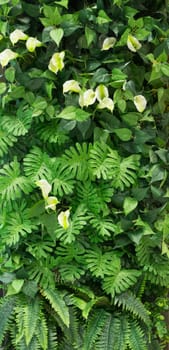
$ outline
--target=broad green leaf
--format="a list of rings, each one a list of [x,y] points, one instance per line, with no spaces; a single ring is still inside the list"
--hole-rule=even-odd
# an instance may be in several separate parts
[[[15,281],[14,279],[10,285],[9,285],[7,293],[8,297],[9,295],[18,294],[20,292],[24,283],[24,280],[22,279],[15,279]]]
[[[130,197],[126,197],[124,201],[123,206],[124,212],[126,216],[136,208],[138,204],[138,201],[134,198]]]
[[[167,64],[161,64],[161,70],[164,75],[168,77],[169,77],[169,64],[165,63]]]
[[[88,119],[90,115],[91,114],[81,109],[74,106],[69,106],[65,108],[64,108],[61,113],[57,115],[57,118],[62,119],[71,120],[75,120],[81,122],[82,122]]]
[[[118,129],[114,129],[114,133],[121,139],[119,140],[125,141],[129,141],[132,137],[132,133],[130,129],[124,128],[120,128]]]
[[[68,4],[69,0],[61,0],[59,1],[55,1],[55,3],[61,6],[66,8],[67,9],[68,8]]]
[[[94,40],[95,42],[96,36],[96,35],[95,31],[91,29],[87,26],[85,28],[85,36],[87,43],[88,48]]]
[[[63,29],[61,28],[56,28],[58,29],[53,29],[50,31],[50,35],[53,40],[54,40],[58,47],[63,37],[64,33]]]
[[[5,83],[1,82],[0,83],[0,94],[3,94],[6,90],[7,87]]]
[[[14,67],[10,67],[6,69],[5,72],[5,77],[9,82],[13,83],[15,79],[15,68]]]

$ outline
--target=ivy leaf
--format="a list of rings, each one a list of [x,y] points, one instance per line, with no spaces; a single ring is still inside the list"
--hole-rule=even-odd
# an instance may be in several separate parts
[[[57,118],[62,119],[71,120],[75,120],[81,122],[82,122],[88,119],[90,115],[91,114],[81,109],[74,106],[69,106],[65,108],[64,108],[61,113],[57,115]]]
[[[64,32],[62,28],[57,28],[59,29],[54,29],[50,31],[50,35],[53,40],[54,40],[58,47],[60,43],[64,34]]]
[[[124,212],[126,216],[136,208],[138,204],[138,201],[134,198],[130,197],[126,197],[124,201],[123,206]]]

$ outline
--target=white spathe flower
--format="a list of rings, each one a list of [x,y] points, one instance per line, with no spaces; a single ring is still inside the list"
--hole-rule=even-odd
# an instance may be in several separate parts
[[[60,214],[58,216],[58,221],[61,226],[65,229],[66,229],[70,226],[69,222],[68,218],[69,219],[70,214],[70,210],[68,208],[68,210],[60,212]]]
[[[96,88],[95,92],[97,100],[100,102],[105,98],[108,98],[109,97],[109,93],[107,87],[105,85],[101,84]]]
[[[137,38],[130,34],[129,33],[127,40],[127,45],[130,51],[131,50],[133,52],[134,52],[138,51],[141,47],[142,46],[140,42],[139,42]]]
[[[114,37],[107,37],[103,42],[101,50],[103,51],[106,50],[110,50],[108,49],[113,48],[116,42],[116,38]]]
[[[93,89],[89,89],[85,91],[80,94],[79,99],[79,105],[83,108],[84,106],[88,107],[90,105],[94,104],[96,100],[96,95],[94,90]]]
[[[112,112],[114,109],[114,103],[112,99],[108,97],[106,97],[102,100],[101,100],[97,107],[98,109],[102,109],[106,108],[108,109]]]
[[[11,42],[12,42],[13,46],[15,44],[20,40],[26,40],[28,39],[28,35],[23,32],[22,30],[17,29],[15,30],[11,33],[9,37]]]
[[[0,53],[0,63],[2,67],[4,67],[8,65],[9,61],[10,61],[16,58],[17,56],[18,58],[18,54],[9,49],[6,49]]]
[[[36,185],[41,188],[43,198],[46,199],[48,198],[48,195],[52,188],[52,187],[48,182],[46,179],[43,179],[36,181]]]
[[[53,54],[53,55],[50,60],[48,67],[49,70],[56,74],[57,74],[57,72],[62,70],[64,67],[64,62],[65,52],[63,51],[59,53],[59,52]]]
[[[79,85],[79,82],[75,80],[70,80],[66,81],[63,85],[63,93],[69,92],[73,92],[78,93],[82,90],[81,89]]]
[[[41,42],[35,38],[33,37],[29,37],[27,41],[26,42],[26,46],[28,51],[30,52],[34,52],[36,48],[37,47],[38,47],[42,46],[42,42]]]
[[[134,97],[134,103],[136,107],[137,111],[141,112],[141,113],[145,110],[147,103],[147,102],[144,96],[142,95],[138,95]]]
[[[56,210],[56,206],[59,202],[60,201],[56,198],[58,197],[50,196],[46,198],[46,202],[45,209],[51,209],[55,211]]]

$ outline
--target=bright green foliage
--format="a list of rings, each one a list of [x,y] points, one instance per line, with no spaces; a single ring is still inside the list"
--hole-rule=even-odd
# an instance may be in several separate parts
[[[0,0],[0,268],[1,298],[0,309],[0,346],[4,350],[150,350],[162,348],[169,338],[163,314],[168,311],[169,259],[169,180],[168,176],[169,164],[168,146],[169,124],[169,65],[168,61],[169,53],[169,7],[167,1],[113,0],[80,1],[68,0],[9,0]]]

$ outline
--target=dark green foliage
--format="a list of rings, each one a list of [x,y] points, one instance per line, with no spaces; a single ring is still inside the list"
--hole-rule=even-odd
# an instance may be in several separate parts
[[[168,172],[169,168],[168,146],[169,142],[169,90],[168,86],[169,70],[168,56],[169,52],[168,39],[169,7],[167,1],[99,0],[95,1],[49,0],[28,1],[18,0],[0,0],[0,207],[0,279],[2,290],[0,309],[0,346],[4,350],[137,350],[163,349],[169,338],[163,314],[168,311],[169,259],[169,188]]]

